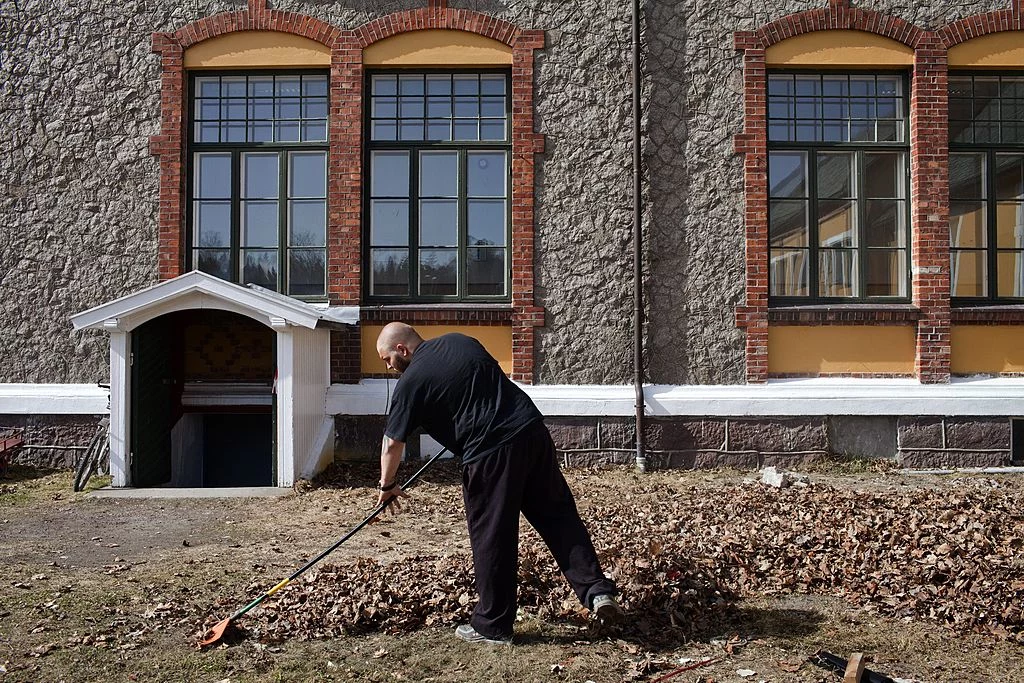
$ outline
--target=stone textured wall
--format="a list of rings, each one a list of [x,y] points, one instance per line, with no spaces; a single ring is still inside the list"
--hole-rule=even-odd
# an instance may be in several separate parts
[[[150,33],[174,29],[205,15],[245,7],[245,0],[124,0],[22,0],[0,3],[0,139],[11,143],[0,161],[0,382],[93,382],[107,377],[106,335],[72,333],[68,315],[155,282],[157,163],[148,153],[148,137],[158,129],[158,58],[150,52]],[[741,128],[741,62],[732,47],[732,31],[749,30],[789,13],[824,6],[825,0],[718,2],[647,0],[645,14],[646,241],[649,379],[661,383],[738,383],[743,381],[743,335],[734,325],[734,308],[743,297],[742,169],[731,139]],[[548,137],[537,176],[537,293],[548,319],[537,338],[537,381],[544,383],[628,383],[632,376],[631,168],[629,4],[586,0],[452,0],[450,6],[478,11],[546,32],[547,48],[536,55],[536,128]],[[272,8],[303,12],[344,27],[353,27],[382,14],[424,6],[426,0],[269,0]],[[869,0],[859,6],[892,13],[927,27],[1010,4],[1006,2],[959,0],[949,3]]]
[[[96,432],[98,423],[102,416],[74,415],[29,416],[25,415],[0,415],[0,431],[10,428],[23,429],[24,444],[32,446],[32,448],[22,448],[14,454],[13,462],[37,467],[68,468],[74,467],[82,456],[86,447]],[[46,448],[49,446],[57,446],[62,448]]]

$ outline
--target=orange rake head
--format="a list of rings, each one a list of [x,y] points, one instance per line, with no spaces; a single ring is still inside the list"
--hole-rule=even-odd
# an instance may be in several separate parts
[[[232,623],[232,618],[229,617],[217,623],[205,632],[203,638],[199,640],[198,644],[199,648],[207,647],[216,643],[222,640],[226,631]]]

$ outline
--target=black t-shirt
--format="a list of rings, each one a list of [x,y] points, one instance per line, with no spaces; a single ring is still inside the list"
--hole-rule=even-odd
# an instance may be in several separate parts
[[[528,396],[504,374],[498,363],[477,340],[461,334],[451,333],[421,343],[415,350],[409,365],[397,383],[384,434],[394,440],[403,442],[419,427],[466,463],[479,459],[505,443],[530,424],[543,418],[541,414]]]

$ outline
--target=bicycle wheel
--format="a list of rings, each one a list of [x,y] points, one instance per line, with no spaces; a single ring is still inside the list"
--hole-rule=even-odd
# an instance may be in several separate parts
[[[74,492],[80,492],[84,489],[96,466],[102,448],[102,444],[104,433],[101,428],[91,439],[86,451],[76,470],[76,474],[74,484]]]

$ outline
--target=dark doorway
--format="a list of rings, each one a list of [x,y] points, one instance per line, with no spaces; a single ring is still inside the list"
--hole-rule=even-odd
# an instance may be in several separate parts
[[[208,414],[204,416],[204,486],[209,487],[248,486],[273,486],[273,416],[267,412],[238,414],[224,413]]]
[[[188,487],[272,486],[275,482],[274,410],[273,383],[276,367],[275,332],[259,322],[231,312],[215,310],[194,310],[171,313],[146,323],[132,332],[131,484],[136,487],[170,486]]]

